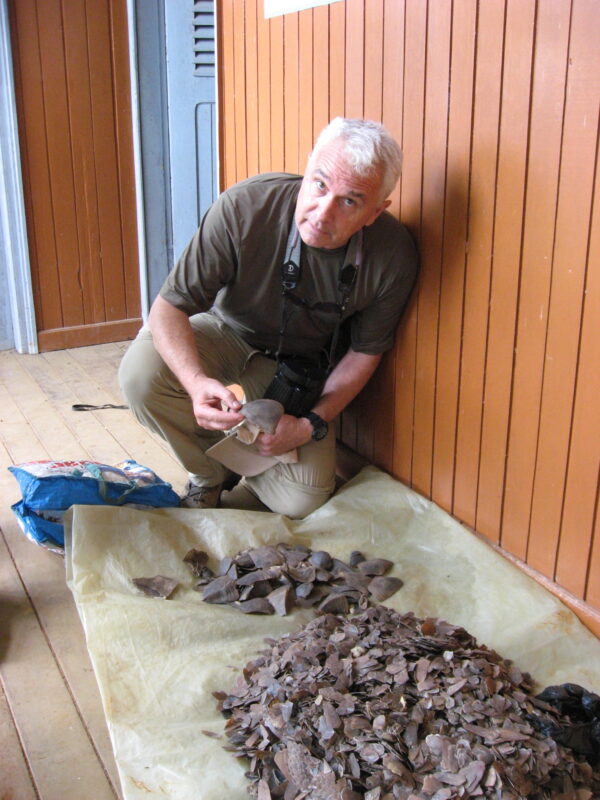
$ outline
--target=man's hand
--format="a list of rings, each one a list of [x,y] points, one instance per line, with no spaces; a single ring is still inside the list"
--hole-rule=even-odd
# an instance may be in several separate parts
[[[254,445],[261,455],[268,456],[278,456],[303,445],[311,440],[312,426],[306,418],[300,418],[290,415],[284,414],[280,419],[274,434],[260,433]]]
[[[244,418],[238,411],[241,405],[234,394],[226,387],[218,381],[201,375],[188,387],[192,401],[194,413],[198,426],[210,430],[228,430],[241,422]]]
[[[361,390],[374,372],[381,359],[381,355],[371,355],[354,352],[350,348],[331,373],[326,382],[321,396],[312,410],[325,420],[331,422]],[[284,414],[281,418],[274,435],[261,433],[254,444],[262,455],[277,456],[311,442],[313,429],[309,420],[303,417],[298,418]]]

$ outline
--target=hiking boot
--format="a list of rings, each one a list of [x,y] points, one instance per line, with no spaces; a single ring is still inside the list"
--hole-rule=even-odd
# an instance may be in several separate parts
[[[180,499],[179,506],[186,508],[205,509],[216,508],[221,493],[222,485],[210,486],[203,486],[196,484],[191,481],[188,481],[185,488],[184,493]]]

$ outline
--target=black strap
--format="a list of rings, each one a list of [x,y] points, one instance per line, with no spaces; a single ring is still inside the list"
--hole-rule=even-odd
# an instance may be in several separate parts
[[[93,410],[114,409],[127,409],[130,407],[127,405],[121,405],[113,404],[109,403],[101,405],[96,405],[80,403],[78,404],[74,404],[71,406],[72,410],[77,411],[89,411]]]
[[[278,360],[283,350],[283,341],[286,327],[293,309],[288,307],[288,301],[297,306],[303,306],[311,310],[320,310],[330,312],[337,312],[338,318],[333,333],[328,358],[328,373],[331,369],[337,345],[342,317],[353,289],[359,269],[362,263],[363,239],[363,228],[353,235],[346,250],[346,254],[353,249],[353,261],[346,264],[340,270],[338,278],[338,290],[341,295],[341,303],[318,302],[311,306],[302,299],[292,293],[299,283],[301,275],[301,237],[293,217],[286,244],[285,257],[281,271],[283,300],[281,322],[279,333],[279,341],[276,356]]]

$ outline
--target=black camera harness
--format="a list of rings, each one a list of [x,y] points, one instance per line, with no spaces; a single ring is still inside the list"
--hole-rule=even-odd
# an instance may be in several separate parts
[[[338,316],[332,336],[328,357],[327,374],[331,371],[337,346],[342,318],[357,277],[362,262],[363,250],[363,232],[362,228],[352,236],[347,246],[343,262],[338,274],[338,290],[341,296],[340,303],[322,302],[310,304],[294,293],[301,276],[301,247],[302,241],[294,219],[292,220],[285,251],[285,256],[281,274],[283,299],[281,323],[276,358],[278,362],[282,353],[284,336],[288,321],[291,316],[293,309],[290,305],[303,307],[310,311],[336,312]],[[353,262],[345,263],[349,252],[354,252]]]

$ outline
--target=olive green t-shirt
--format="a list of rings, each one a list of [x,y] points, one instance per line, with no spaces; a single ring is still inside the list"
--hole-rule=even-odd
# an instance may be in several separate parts
[[[198,230],[164,283],[160,293],[164,299],[190,316],[211,309],[250,345],[263,350],[276,351],[280,344],[283,304],[281,271],[302,177],[280,173],[269,173],[245,180],[222,193],[205,215]],[[362,261],[342,319],[350,319],[350,344],[355,351],[367,354],[380,354],[392,346],[396,327],[416,278],[418,261],[415,246],[406,228],[385,211],[372,225],[364,228]],[[340,269],[353,258],[352,247],[330,250],[301,246],[301,276],[294,293],[306,304],[285,302],[286,317],[281,352],[296,355],[316,354],[327,348],[339,316],[335,310],[310,309],[316,303],[339,304],[341,298],[338,283]]]

